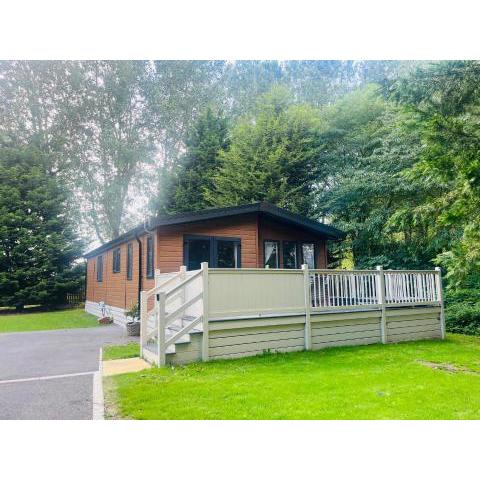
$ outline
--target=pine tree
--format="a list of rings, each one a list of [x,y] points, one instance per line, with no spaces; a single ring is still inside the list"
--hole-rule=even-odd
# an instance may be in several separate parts
[[[173,212],[193,211],[215,206],[216,201],[206,199],[205,192],[213,189],[213,177],[219,166],[219,153],[228,147],[228,131],[227,120],[220,115],[216,115],[209,107],[198,119],[193,127],[186,144],[186,152],[182,160],[174,190],[173,201],[169,210]]]
[[[260,201],[268,201],[297,213],[310,216],[315,214],[314,191],[321,170],[318,160],[320,153],[319,119],[316,110],[306,105],[296,105],[291,103],[289,92],[284,87],[276,87],[267,94],[261,97],[256,111],[253,117],[247,117],[239,121],[233,130],[230,148],[221,152],[222,165],[213,178],[214,185],[206,193],[209,202],[222,206],[235,205]]]
[[[74,260],[81,255],[81,246],[76,239],[71,220],[66,214],[68,197],[55,176],[49,171],[47,158],[35,148],[13,148],[2,146],[0,150],[0,306],[13,306],[20,310],[27,304],[36,304],[49,305],[62,303],[66,292],[76,289],[83,280],[78,268],[72,268]]]

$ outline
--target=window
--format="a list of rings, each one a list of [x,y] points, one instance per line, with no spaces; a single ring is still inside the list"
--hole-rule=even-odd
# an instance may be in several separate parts
[[[97,267],[97,282],[102,282],[103,280],[103,256],[98,256],[97,259],[96,263]]]
[[[297,242],[293,241],[283,241],[283,267],[287,269],[293,269],[298,268],[297,259]]]
[[[184,242],[184,262],[188,270],[194,270],[201,269],[201,262],[208,262],[209,267],[214,268],[240,268],[241,262],[241,242],[239,238],[219,237],[215,237],[196,235],[186,235]]]
[[[154,237],[151,236],[147,237],[146,268],[146,274],[147,278],[154,278],[154,259],[153,242],[153,238]]]
[[[216,256],[215,254],[217,268],[238,268],[239,264],[239,250],[240,246],[239,242],[227,240],[216,240],[215,242]]]
[[[302,263],[308,265],[308,268],[314,269],[315,267],[315,247],[313,243],[303,243],[302,246]]]
[[[127,280],[132,280],[133,272],[133,245],[134,244],[130,243],[127,246]]]
[[[274,268],[279,268],[279,241],[272,241],[268,240],[264,242],[264,263],[265,267]]]
[[[113,273],[118,273],[120,272],[120,268],[121,258],[120,248],[116,248],[118,249],[113,250],[113,258],[112,269]]]

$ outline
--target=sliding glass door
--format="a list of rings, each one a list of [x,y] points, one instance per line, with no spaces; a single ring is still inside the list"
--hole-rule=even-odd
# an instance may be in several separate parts
[[[209,266],[213,268],[240,268],[241,264],[241,243],[239,238],[213,237],[191,235],[185,236],[184,243],[184,263],[189,271],[199,269],[202,262],[208,262]]]

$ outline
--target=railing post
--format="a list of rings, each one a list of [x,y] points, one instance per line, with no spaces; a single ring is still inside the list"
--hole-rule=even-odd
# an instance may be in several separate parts
[[[311,331],[311,297],[310,278],[309,269],[307,264],[303,264],[301,267],[303,272],[304,286],[305,312],[305,350],[311,350],[312,346],[311,345],[312,338]]]
[[[377,266],[376,268],[378,272],[377,277],[377,296],[378,300],[381,310],[381,339],[383,344],[385,344],[387,339],[386,309],[385,294],[385,278],[383,268],[383,266]]]
[[[440,311],[441,333],[441,338],[445,340],[445,317],[442,286],[441,267],[435,267],[436,275],[436,279],[437,297],[440,303]]]
[[[180,275],[179,279],[181,283],[182,282],[186,279],[186,266],[182,265],[179,270]],[[182,305],[185,303],[186,299],[186,286],[184,286],[181,290],[180,296],[181,304]],[[185,311],[184,313],[180,319],[180,324],[182,328],[184,324],[183,318],[185,314]]]
[[[164,366],[166,363],[165,338],[165,316],[166,292],[159,292],[157,295],[157,303],[158,301],[157,310],[157,344],[158,366]]]
[[[147,297],[145,291],[141,291],[140,294],[140,306],[139,304],[140,310],[140,355],[143,359],[143,349],[146,344],[147,332],[148,315],[147,308]]]
[[[208,298],[209,294],[208,262],[202,262],[201,265],[202,274],[203,292],[203,309],[202,324],[203,328],[202,341],[202,361],[208,361],[209,357],[209,322],[208,322],[209,304]]]
[[[160,279],[161,271],[160,269],[155,269],[154,280],[155,287],[158,287],[160,283]]]

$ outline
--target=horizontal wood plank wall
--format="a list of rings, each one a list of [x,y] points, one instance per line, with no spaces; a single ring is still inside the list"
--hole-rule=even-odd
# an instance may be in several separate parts
[[[86,300],[93,302],[104,302],[109,306],[128,309],[138,301],[138,276],[139,272],[138,251],[138,243],[135,238],[112,249],[106,251],[102,253],[103,259],[103,281],[98,283],[97,279],[96,264],[98,256],[87,259],[87,289]],[[143,288],[147,290],[154,287],[154,279],[146,279],[146,234],[140,237],[142,244],[142,256]],[[132,280],[127,280],[126,276],[127,264],[127,246],[130,242],[133,247],[133,265]],[[120,248],[120,272],[116,273],[112,272],[113,262],[113,252],[116,248]]]
[[[284,352],[305,350],[305,318],[302,314],[295,316],[288,316],[231,320],[215,320],[210,322],[209,345],[209,355],[210,359],[236,358],[261,354],[265,352]],[[312,314],[312,349],[318,349],[341,346],[381,343],[381,331],[380,326],[381,312],[377,310],[364,312],[339,312],[327,314]],[[388,341],[393,342],[434,338],[441,338],[439,308],[418,308],[412,309],[404,308],[389,311],[387,315]]]
[[[305,241],[315,243],[316,255],[316,268],[322,269],[327,268],[326,253],[326,240],[320,236],[315,235],[300,228],[290,226],[261,216],[259,220],[258,250],[259,254],[259,262],[258,267],[263,269],[264,265],[263,253],[265,240],[276,240],[280,242],[280,268],[283,268],[283,247],[282,242],[285,240],[291,240],[299,242]],[[301,257],[297,260],[301,263]]]
[[[241,266],[251,268],[257,266],[257,220],[255,214],[249,214],[220,219],[204,221],[195,223],[172,226],[159,227],[157,237],[157,267],[163,272],[167,272],[178,271],[183,262],[184,235],[203,235],[212,236],[235,237],[241,239]]]
[[[209,337],[209,359],[236,358],[261,354],[267,352],[281,352],[300,351],[305,348],[304,325],[304,317],[298,317],[288,317],[289,323],[285,323],[286,318],[268,319],[270,324],[259,326],[260,325],[234,329],[221,327],[228,327],[230,322],[216,322],[215,329],[210,330]],[[248,325],[248,320],[241,322]],[[249,321],[254,325],[254,321]]]
[[[318,349],[336,346],[357,345],[361,345],[381,342],[381,332],[380,327],[381,311],[371,311],[369,312],[341,313],[316,315],[312,314],[311,318],[312,330],[312,349]]]
[[[387,309],[387,342],[392,343],[403,341],[427,339],[441,338],[440,307],[434,307],[432,308],[415,308]]]

